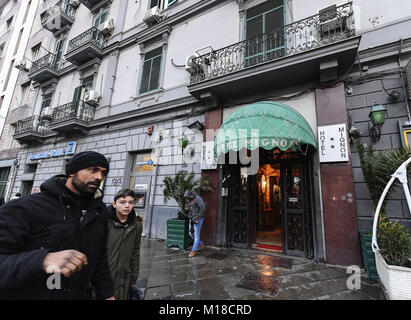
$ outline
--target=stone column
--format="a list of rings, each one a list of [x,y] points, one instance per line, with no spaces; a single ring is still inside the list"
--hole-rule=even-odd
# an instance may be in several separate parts
[[[215,245],[216,243],[217,222],[218,208],[218,170],[206,170],[202,172],[202,176],[207,176],[216,189],[210,192],[202,192],[201,196],[207,205],[205,218],[201,233],[201,237],[202,241],[208,245]],[[222,108],[218,108],[205,112],[205,124],[204,137],[205,141],[209,141],[213,139],[215,135],[212,137],[206,134],[207,129],[212,129],[216,130],[220,128],[222,121]]]
[[[325,237],[326,257],[326,261],[331,264],[346,265],[356,265],[361,266],[361,258],[359,237],[357,223],[357,214],[354,193],[354,186],[351,159],[349,162],[331,163],[320,163],[322,197]],[[347,116],[344,84],[341,83],[336,86],[324,89],[316,89],[317,122],[318,126],[323,126],[347,123]]]

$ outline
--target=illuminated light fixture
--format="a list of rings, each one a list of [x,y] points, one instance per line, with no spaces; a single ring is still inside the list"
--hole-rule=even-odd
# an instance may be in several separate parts
[[[267,184],[265,175],[262,175],[261,178],[261,189],[262,193],[265,193],[266,189],[266,184]]]
[[[385,121],[386,110],[387,110],[385,106],[381,105],[374,105],[371,110],[369,116],[372,123],[372,125],[370,129],[369,128],[371,140],[375,142],[379,141],[381,136],[381,128]]]

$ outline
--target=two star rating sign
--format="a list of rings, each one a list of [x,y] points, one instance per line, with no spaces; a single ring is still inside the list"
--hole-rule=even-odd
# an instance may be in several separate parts
[[[349,161],[348,154],[348,144],[346,126],[345,124],[337,124],[339,125],[322,126],[318,128],[318,138],[319,148],[320,162],[344,162]]]

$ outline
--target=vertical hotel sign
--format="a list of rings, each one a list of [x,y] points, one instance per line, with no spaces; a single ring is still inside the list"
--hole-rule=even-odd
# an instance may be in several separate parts
[[[346,127],[345,123],[342,124],[318,127],[318,139],[320,158],[320,163],[333,162],[345,162],[349,161],[348,152],[348,144]]]

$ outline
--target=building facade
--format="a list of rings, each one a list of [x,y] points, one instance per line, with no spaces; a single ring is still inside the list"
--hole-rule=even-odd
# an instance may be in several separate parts
[[[86,150],[101,151],[110,161],[110,172],[103,184],[105,202],[109,203],[120,188],[131,187],[139,194],[136,209],[144,222],[144,235],[166,239],[166,221],[177,216],[177,204],[173,201],[165,202],[162,191],[164,178],[182,170],[209,177],[215,187],[214,191],[201,194],[208,205],[201,238],[209,245],[271,248],[289,254],[341,265],[361,264],[358,229],[370,227],[372,207],[359,166],[358,155],[350,143],[353,127],[360,129],[362,141],[370,143],[368,114],[375,103],[386,105],[390,112],[376,146],[382,150],[402,146],[401,129],[407,118],[407,98],[402,83],[408,55],[410,10],[406,1],[397,1],[395,10],[387,4],[363,0],[339,3],[326,0],[307,1],[299,0],[214,0],[64,1],[38,4],[24,56],[28,62],[26,70],[20,70],[14,91],[23,92],[23,84],[29,87],[26,103],[9,107],[1,137],[2,153],[18,146],[8,184],[11,191],[26,194],[40,191],[40,185],[47,178],[64,172],[64,165],[73,154]],[[390,217],[407,222],[407,208],[399,195],[391,204]],[[394,102],[386,92],[395,89],[400,93]]]

